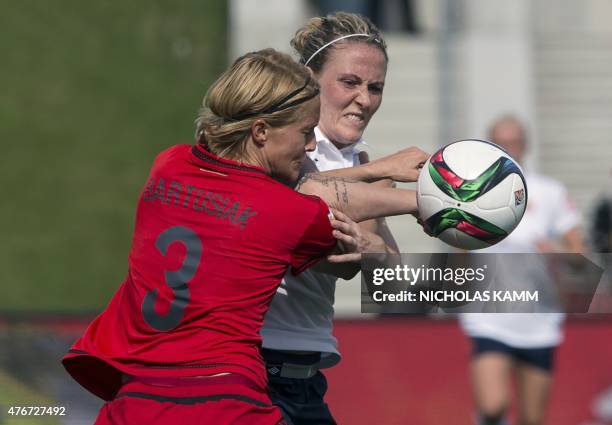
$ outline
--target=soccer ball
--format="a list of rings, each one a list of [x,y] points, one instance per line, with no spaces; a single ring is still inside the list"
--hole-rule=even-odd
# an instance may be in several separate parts
[[[420,217],[426,229],[432,234],[448,244],[458,248],[470,250],[485,248],[497,243],[509,235],[522,219],[527,204],[527,187],[521,168],[503,149],[492,143],[479,140],[462,140],[446,145],[432,155],[425,163],[417,181],[417,199]]]

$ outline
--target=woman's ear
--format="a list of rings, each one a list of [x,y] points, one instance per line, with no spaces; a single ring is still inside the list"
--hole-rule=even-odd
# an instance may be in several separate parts
[[[268,137],[269,128],[266,122],[262,119],[257,119],[252,123],[251,128],[251,136],[253,140],[256,144],[263,145],[267,141]]]

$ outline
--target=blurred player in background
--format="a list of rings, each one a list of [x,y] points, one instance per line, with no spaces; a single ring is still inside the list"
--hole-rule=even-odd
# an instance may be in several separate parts
[[[610,270],[612,265],[612,256],[608,255],[612,252],[612,183],[612,168],[610,171],[610,179],[606,189],[599,199],[593,211],[593,218],[591,226],[591,238],[594,251],[599,253],[605,270],[608,270],[607,275],[607,286],[604,288],[612,295],[612,278]]]
[[[593,212],[591,227],[591,239],[594,251],[599,254],[604,268],[604,284],[601,290],[605,292],[612,298],[612,254],[612,224],[612,183],[612,168],[610,171],[610,178],[607,186],[597,202]]]
[[[392,181],[416,181],[420,166],[429,156],[418,148],[409,148],[387,157],[367,163],[367,155],[356,148],[370,120],[381,105],[388,61],[385,41],[380,32],[368,19],[356,14],[338,12],[329,16],[312,18],[297,32],[291,43],[303,63],[311,69],[321,88],[321,118],[315,130],[316,148],[308,154],[309,161],[304,166],[304,172],[320,171],[320,176],[335,176],[361,181],[378,182],[380,188],[389,187]],[[262,333],[265,359],[272,401],[281,408],[286,420],[293,424],[331,424],[335,422],[324,398],[327,387],[326,379],[319,369],[330,367],[339,362],[340,356],[332,329],[335,286],[338,276],[349,280],[359,271],[359,263],[341,265],[324,273],[311,269],[298,276],[286,275],[267,313]],[[360,223],[365,234],[376,233],[380,238],[370,238],[368,252],[398,253],[398,247],[383,218]]]
[[[260,352],[263,317],[278,285],[289,267],[296,275],[327,255],[340,239],[348,252],[328,256],[329,261],[359,260],[361,238],[357,236],[358,226],[339,210],[332,221],[328,204],[361,220],[391,213],[415,213],[416,200],[414,191],[369,189],[367,183],[352,184],[331,179],[311,182],[302,189],[313,194],[318,188],[327,201],[302,194],[279,182],[296,182],[307,151],[315,148],[314,129],[319,119],[319,86],[305,67],[296,63],[288,56],[269,49],[241,56],[210,88],[197,121],[196,144],[170,147],[156,158],[146,185],[139,199],[127,277],[105,310],[74,345],[62,362],[71,375],[91,392],[108,401],[98,414],[98,424],[282,424],[282,415],[267,396],[267,378]]]
[[[562,340],[563,313],[530,314],[526,313],[468,313],[460,316],[461,325],[473,343],[473,355],[471,363],[471,376],[475,401],[479,416],[479,425],[498,425],[507,424],[506,415],[511,401],[512,379],[516,378],[518,394],[518,425],[534,425],[543,424],[551,384],[553,363],[555,350]],[[537,173],[525,172],[529,198],[524,217],[515,230],[505,239],[486,252],[515,253],[541,253],[564,252],[579,253],[584,251],[583,238],[579,228],[580,218],[561,183]],[[511,116],[505,116],[494,122],[489,133],[490,140],[505,149],[513,158],[522,163],[527,147],[526,130],[519,120]]]
[[[592,228],[592,236],[594,251],[602,253],[612,253],[612,196],[608,195],[604,195],[599,200],[594,210]]]

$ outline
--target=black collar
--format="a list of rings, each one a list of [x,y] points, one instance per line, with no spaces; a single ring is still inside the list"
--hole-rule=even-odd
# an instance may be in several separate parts
[[[192,154],[196,156],[199,159],[209,164],[215,165],[219,167],[262,174],[268,176],[265,170],[257,166],[246,164],[223,158],[217,156],[211,152],[202,144],[197,144],[192,146]]]

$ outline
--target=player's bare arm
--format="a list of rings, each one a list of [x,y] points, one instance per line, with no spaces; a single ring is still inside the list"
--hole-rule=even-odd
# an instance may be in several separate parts
[[[415,214],[418,210],[415,190],[399,189],[384,187],[347,179],[327,176],[317,173],[315,174],[308,174],[300,180],[295,189],[302,193],[319,196],[332,208],[336,209],[346,214],[353,220],[357,222],[380,217],[408,214]]]
[[[387,156],[371,161],[361,161],[361,165],[322,172],[319,174],[329,177],[336,177],[343,178],[355,181],[368,182],[372,182],[387,179],[400,182],[413,182],[417,180],[421,167],[428,158],[429,154],[416,147],[410,147]]]
[[[379,218],[367,220],[359,223],[360,227],[364,230],[374,233],[380,237],[384,244],[381,250],[369,252],[378,252],[388,254],[395,254],[399,253],[399,248],[387,224],[385,217],[379,217]],[[371,184],[382,188],[395,188],[395,184],[392,180],[384,179]],[[368,162],[367,157],[361,162],[364,163]]]
[[[361,270],[361,255],[356,255],[356,253],[377,253],[384,254],[384,258],[392,258],[385,254],[396,254],[399,253],[399,248],[388,227],[385,218],[382,217],[359,222],[356,229],[346,229],[344,233],[349,234],[354,238],[356,245],[355,252],[349,256],[339,250],[337,253],[318,263],[315,267],[317,271],[332,275],[347,280],[352,278]],[[371,184],[381,187],[391,187],[392,182],[388,180],[381,180]],[[335,229],[341,230],[338,228],[344,224],[336,219],[333,223]],[[342,214],[336,211],[335,216]]]

